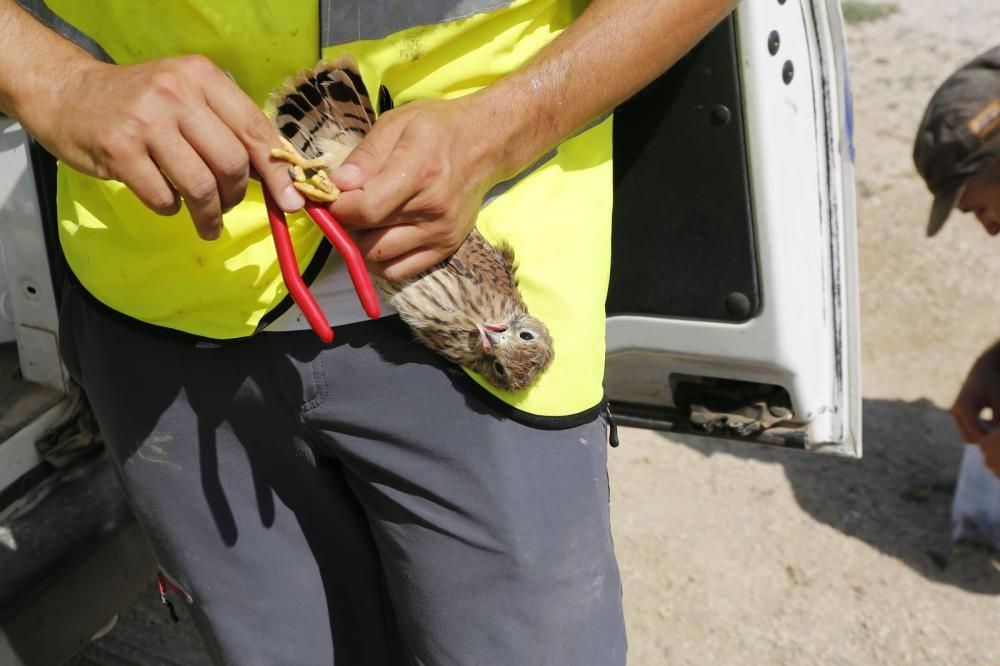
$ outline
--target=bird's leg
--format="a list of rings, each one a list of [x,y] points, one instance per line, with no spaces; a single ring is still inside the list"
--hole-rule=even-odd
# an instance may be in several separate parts
[[[330,202],[335,201],[339,194],[339,190],[332,182],[326,172],[326,163],[323,158],[305,159],[286,138],[281,137],[284,148],[271,150],[271,156],[276,159],[290,163],[289,174],[293,181],[293,185],[305,196],[315,201]]]
[[[326,168],[326,164],[323,158],[316,158],[308,160],[301,155],[290,141],[284,137],[280,137],[284,148],[280,149],[272,149],[271,156],[275,158],[289,163],[304,170],[306,169],[317,170]]]

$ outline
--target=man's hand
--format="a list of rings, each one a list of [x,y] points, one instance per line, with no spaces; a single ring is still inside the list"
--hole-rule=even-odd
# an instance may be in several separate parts
[[[330,210],[341,224],[353,228],[356,241],[364,257],[374,269],[390,280],[397,281],[410,277],[444,260],[459,247],[474,225],[483,196],[497,178],[497,136],[485,122],[475,96],[452,100],[420,100],[382,115],[371,132],[332,175],[332,180],[343,191]]]
[[[1000,425],[1000,342],[988,349],[979,357],[970,370],[964,383],[950,411],[964,440],[969,443],[980,442],[990,431],[989,425],[995,427]],[[992,422],[988,424],[981,420],[980,415],[984,408],[992,409]],[[997,439],[996,447],[1000,448],[1000,439]]]
[[[1000,429],[996,429],[978,441],[977,443],[982,453],[986,467],[992,471],[995,476],[1000,477]]]
[[[186,203],[201,238],[216,239],[221,232],[222,214],[244,199],[251,164],[285,210],[295,210],[305,203],[293,187],[285,166],[270,159],[270,149],[281,146],[277,134],[261,111],[226,74],[204,57],[188,56],[119,67],[95,61],[80,62],[61,83],[20,105],[22,124],[50,151],[73,168],[99,178],[121,180],[149,208],[162,215],[174,215]]]
[[[270,159],[270,149],[280,147],[278,135],[264,115],[227,75],[205,57],[189,56],[123,66],[104,64],[35,20],[11,0],[0,0],[0,110],[16,118],[45,148],[73,168],[96,177],[122,181],[151,209],[166,216],[178,212],[183,197],[200,236],[211,240],[221,234],[221,213],[237,204],[245,194],[250,165],[254,167],[281,207],[288,211],[300,209],[305,201],[292,186],[284,164]]]

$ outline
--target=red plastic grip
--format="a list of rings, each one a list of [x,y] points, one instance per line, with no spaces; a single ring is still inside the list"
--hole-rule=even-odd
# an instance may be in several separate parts
[[[360,252],[356,245],[323,204],[317,202],[307,201],[305,209],[344,259],[360,302],[367,315],[374,320],[380,316],[380,306],[377,294]]]
[[[301,277],[284,214],[273,199],[265,186],[262,187],[273,239],[275,243],[279,264],[284,281],[292,297],[303,313],[311,327],[320,339],[327,343],[332,342],[334,333],[321,309]]]

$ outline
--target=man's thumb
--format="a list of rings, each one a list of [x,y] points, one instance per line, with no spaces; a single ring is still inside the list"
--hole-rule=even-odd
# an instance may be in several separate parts
[[[347,191],[360,189],[368,179],[364,177],[364,172],[359,165],[349,161],[345,161],[342,165],[333,171],[330,178],[341,191]]]
[[[373,177],[380,172],[395,146],[404,123],[383,122],[375,125],[359,144],[353,149],[340,166],[330,174],[332,182],[342,191],[359,190]]]

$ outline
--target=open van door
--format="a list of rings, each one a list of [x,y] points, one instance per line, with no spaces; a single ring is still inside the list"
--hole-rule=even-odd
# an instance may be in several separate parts
[[[615,113],[615,202],[611,280],[608,299],[606,388],[614,416],[625,425],[732,438],[852,456],[861,455],[858,302],[851,104],[842,16],[838,0],[773,0],[743,3],[679,64]]]
[[[113,470],[103,458],[99,437],[82,392],[69,379],[59,352],[58,297],[64,271],[56,239],[55,160],[30,139],[20,124],[0,115],[0,665],[62,664],[79,650],[144,589],[156,571],[148,546],[117,484]]]

